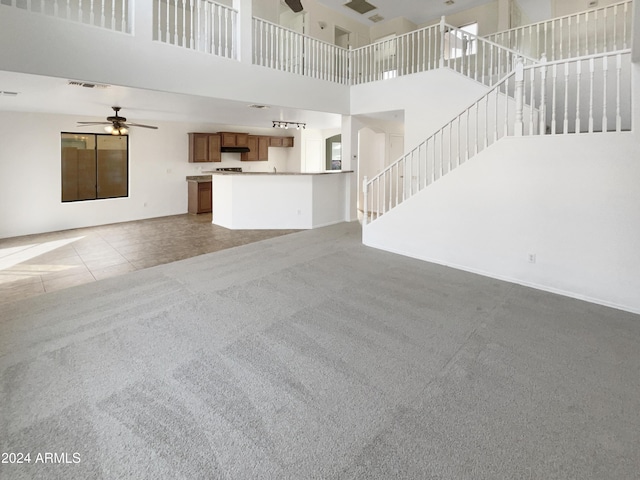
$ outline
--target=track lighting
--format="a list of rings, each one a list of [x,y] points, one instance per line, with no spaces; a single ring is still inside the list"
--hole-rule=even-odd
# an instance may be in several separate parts
[[[276,121],[272,121],[272,124],[273,128],[279,128],[288,129],[291,125],[291,127],[295,127],[298,130],[302,129],[306,129],[306,124],[301,122]]]

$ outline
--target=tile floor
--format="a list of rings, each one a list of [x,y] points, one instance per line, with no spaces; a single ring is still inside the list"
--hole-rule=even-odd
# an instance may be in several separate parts
[[[211,214],[193,215],[181,215],[11,238],[0,239],[0,303],[5,303],[129,272],[291,233],[296,230],[230,230],[211,224]]]

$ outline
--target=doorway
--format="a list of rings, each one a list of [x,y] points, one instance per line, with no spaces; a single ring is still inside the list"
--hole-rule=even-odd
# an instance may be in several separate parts
[[[342,170],[342,152],[341,135],[339,134],[334,136],[333,136],[326,139],[326,170]]]
[[[351,32],[341,28],[342,27],[335,26],[334,33],[334,45],[347,49],[350,47],[350,38]]]

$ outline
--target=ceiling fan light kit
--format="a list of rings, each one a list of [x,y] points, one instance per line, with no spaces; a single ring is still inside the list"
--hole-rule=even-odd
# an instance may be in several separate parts
[[[78,126],[89,126],[106,125],[104,128],[107,133],[115,136],[128,134],[129,130],[129,127],[139,127],[153,129],[159,128],[155,126],[139,124],[127,122],[126,118],[118,115],[122,107],[112,107],[116,115],[107,117],[105,122],[78,122]]]

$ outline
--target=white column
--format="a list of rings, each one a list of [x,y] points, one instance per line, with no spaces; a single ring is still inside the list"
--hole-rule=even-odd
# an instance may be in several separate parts
[[[518,58],[516,66],[515,77],[515,117],[514,136],[523,136],[523,119],[524,97],[524,66],[521,58]]]
[[[252,64],[253,46],[253,30],[252,25],[253,21],[252,4],[252,0],[233,0],[233,8],[238,11],[238,29],[237,40],[239,43],[239,60],[243,63]]]

